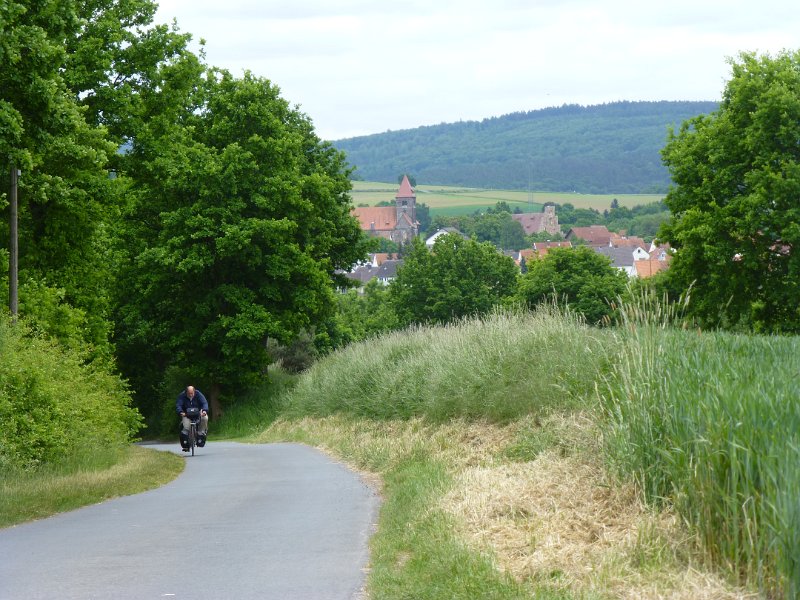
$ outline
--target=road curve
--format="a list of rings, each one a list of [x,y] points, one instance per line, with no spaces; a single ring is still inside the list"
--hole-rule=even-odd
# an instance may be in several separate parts
[[[176,480],[156,490],[114,500],[0,531],[0,596],[1,600],[74,599],[148,599],[201,600],[246,599],[348,600],[359,596],[368,559],[368,542],[378,510],[379,498],[356,474],[312,448],[298,444],[249,445],[226,442],[210,442],[193,457],[186,457],[186,470]],[[152,448],[179,452],[177,444]]]

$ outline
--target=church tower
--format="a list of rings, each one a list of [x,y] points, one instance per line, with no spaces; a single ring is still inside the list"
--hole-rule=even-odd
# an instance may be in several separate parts
[[[416,217],[416,195],[406,174],[404,176],[395,199],[396,207],[396,230],[397,237],[394,241],[401,243],[409,241],[418,234],[418,223]]]

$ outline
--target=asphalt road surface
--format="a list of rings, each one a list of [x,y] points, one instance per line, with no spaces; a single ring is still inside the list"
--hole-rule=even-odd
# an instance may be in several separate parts
[[[193,457],[186,457],[186,470],[176,480],[159,489],[102,503],[31,523],[0,530],[0,596],[1,600],[72,599],[139,599],[211,600],[248,599],[347,600],[360,597],[368,561],[368,542],[378,510],[378,497],[356,474],[312,448],[297,444],[250,445],[211,441]],[[177,444],[152,448],[180,452]]]

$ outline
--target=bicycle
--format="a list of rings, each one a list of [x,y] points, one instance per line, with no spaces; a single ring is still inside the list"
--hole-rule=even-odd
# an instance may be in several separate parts
[[[198,426],[200,419],[200,408],[191,407],[186,409],[186,415],[190,421],[190,425],[188,437],[189,448],[192,456],[195,456],[195,446],[202,447],[203,444],[198,446],[197,442],[198,440]]]

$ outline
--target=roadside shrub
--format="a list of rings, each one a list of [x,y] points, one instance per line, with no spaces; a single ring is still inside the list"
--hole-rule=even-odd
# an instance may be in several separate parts
[[[300,373],[306,370],[313,364],[319,354],[315,345],[314,332],[305,331],[302,331],[286,345],[281,344],[271,339],[268,345],[268,350],[270,354],[284,369],[290,373]]]
[[[47,339],[33,335],[22,321],[13,326],[3,317],[0,321],[0,469],[32,469],[44,464],[67,462],[82,455],[128,445],[141,426],[141,416],[130,404],[130,394],[124,382],[101,364],[86,365],[80,354]]]

